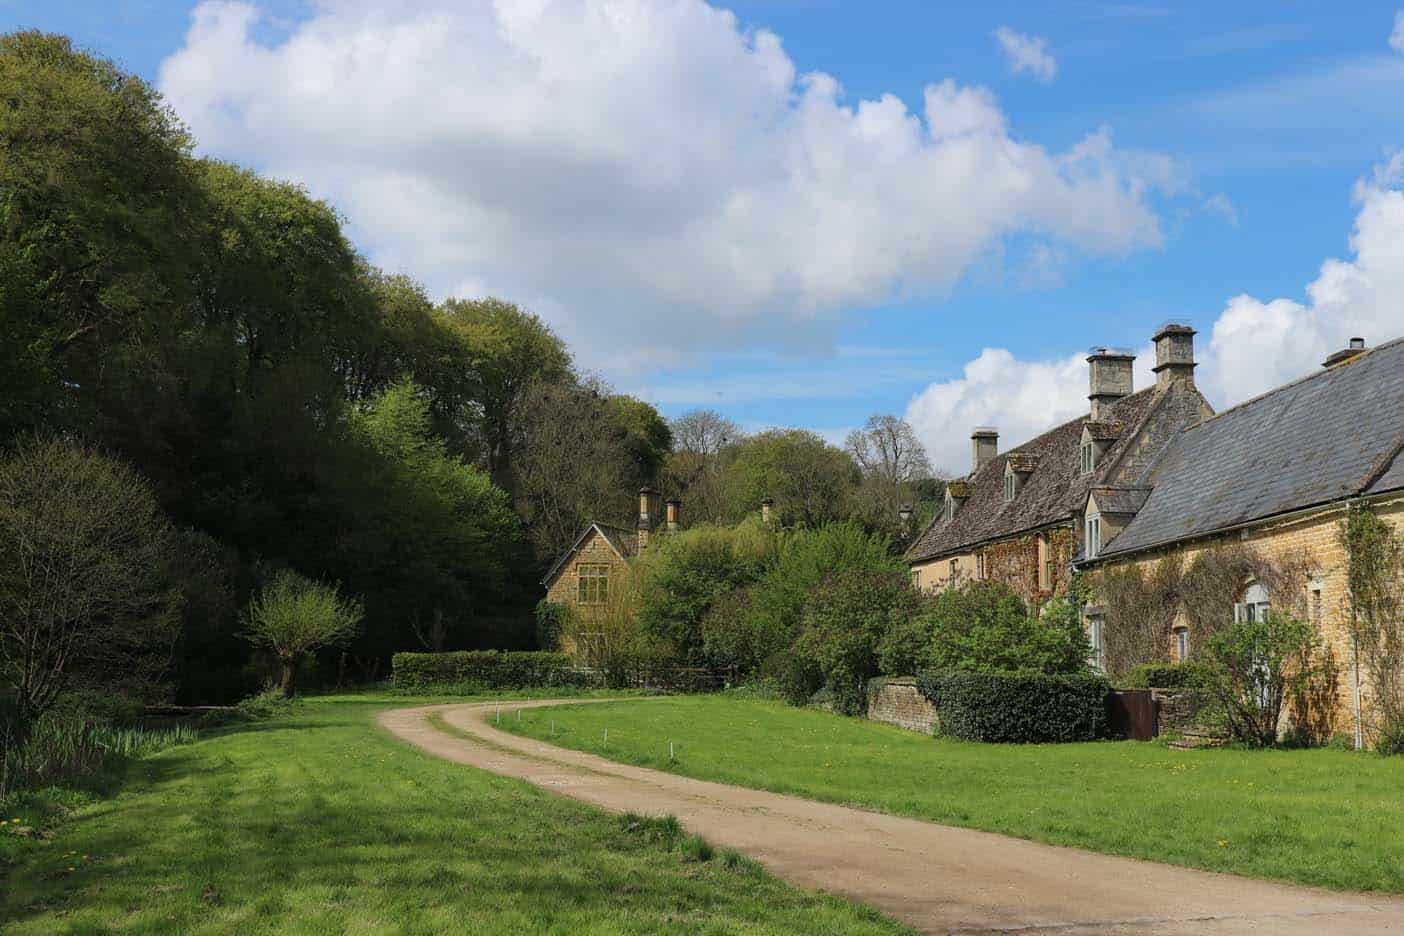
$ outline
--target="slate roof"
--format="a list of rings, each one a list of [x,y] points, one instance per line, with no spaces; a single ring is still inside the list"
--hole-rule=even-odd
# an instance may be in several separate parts
[[[1126,427],[1124,434],[1099,460],[1099,468],[1087,477],[1080,474],[1080,448],[1082,432],[1090,416],[1079,417],[991,459],[980,470],[962,480],[970,482],[971,495],[949,523],[941,512],[907,551],[907,561],[920,562],[989,541],[1071,519],[1083,506],[1090,486],[1114,466],[1121,451],[1152,411],[1155,403],[1164,398],[1151,387],[1122,398],[1112,406],[1110,421]],[[1003,500],[1003,477],[1010,457],[1019,462],[1032,462],[1034,467],[1011,503]]]
[[[1178,437],[1154,473],[1156,482],[1147,502],[1127,527],[1101,549],[1099,558],[1141,550],[1348,497],[1404,488],[1404,338],[1371,349],[1346,363],[1314,373],[1187,428]]]
[[[549,587],[571,556],[576,552],[592,531],[598,532],[608,543],[621,560],[633,555],[636,550],[637,538],[634,531],[621,527],[595,522],[588,525],[571,545],[557,560],[542,579],[542,584]]]
[[[1144,505],[1151,491],[1149,487],[1092,487],[1091,494],[1095,498],[1100,512],[1110,514],[1134,514]]]

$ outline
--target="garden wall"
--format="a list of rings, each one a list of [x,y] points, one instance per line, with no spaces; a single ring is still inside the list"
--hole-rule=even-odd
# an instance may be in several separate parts
[[[1180,733],[1200,729],[1199,720],[1205,700],[1202,694],[1193,690],[1175,689],[1153,689],[1151,691],[1157,710],[1157,726],[1160,733],[1173,732]]]
[[[916,687],[914,676],[871,680],[868,689],[868,702],[866,716],[869,720],[881,722],[930,735],[934,732],[937,720],[936,707],[922,695]]]

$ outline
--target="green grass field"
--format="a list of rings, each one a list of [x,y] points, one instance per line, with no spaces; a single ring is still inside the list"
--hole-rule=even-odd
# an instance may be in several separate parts
[[[698,777],[862,807],[1042,841],[1220,871],[1346,889],[1404,893],[1404,759],[1329,750],[1261,751],[1233,750],[1176,751],[1156,743],[1115,742],[1063,745],[984,745],[926,737],[896,728],[767,701],[709,696],[534,709],[502,722],[502,728],[625,762]],[[677,761],[669,761],[668,742],[674,742]]]
[[[311,699],[286,716],[221,731],[129,765],[118,789],[91,797],[58,823],[49,840],[21,839],[0,830],[0,931],[14,935],[43,933],[525,933],[602,934],[659,932],[892,934],[906,931],[867,908],[791,889],[747,861],[717,854],[664,823],[628,821],[541,792],[525,784],[431,758],[397,741],[372,723],[375,711],[418,700],[390,697],[346,696]],[[36,824],[38,816],[6,816]]]

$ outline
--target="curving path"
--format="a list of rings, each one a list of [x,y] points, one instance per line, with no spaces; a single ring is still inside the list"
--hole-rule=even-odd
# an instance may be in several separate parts
[[[1404,934],[1404,900],[1376,895],[1345,894],[1265,882],[1059,847],[690,778],[622,764],[499,731],[486,721],[499,703],[472,703],[389,710],[379,716],[380,724],[402,739],[447,760],[525,780],[541,788],[613,811],[676,815],[687,830],[761,860],[771,872],[797,886],[837,894],[873,907],[918,930],[933,933],[1031,932],[1041,934],[1132,934],[1150,936],[1173,934],[1335,934]],[[501,710],[574,703],[598,704],[609,700],[501,702]],[[434,711],[472,740],[437,730],[426,720]]]

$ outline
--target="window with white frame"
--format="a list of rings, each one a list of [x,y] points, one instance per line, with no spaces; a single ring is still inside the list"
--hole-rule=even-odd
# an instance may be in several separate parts
[[[1260,621],[1264,619],[1271,609],[1270,599],[1267,591],[1261,584],[1254,582],[1245,590],[1243,601],[1234,606],[1235,621]]]
[[[1004,501],[1009,502],[1015,498],[1016,480],[1014,474],[1012,472],[1005,474],[1004,483]]]
[[[1177,628],[1174,633],[1177,662],[1185,662],[1189,659],[1190,651],[1190,647],[1189,632],[1187,628]]]
[[[920,590],[920,570],[914,567],[911,571],[911,584],[913,589]]]
[[[1085,558],[1094,558],[1099,554],[1101,545],[1100,519],[1099,515],[1086,518],[1085,529]]]
[[[1086,622],[1086,631],[1090,649],[1089,664],[1099,672],[1105,672],[1105,637],[1104,633],[1105,621],[1103,614],[1087,615]]]
[[[1095,457],[1095,452],[1094,443],[1090,441],[1086,441],[1081,444],[1080,467],[1081,474],[1085,475],[1091,473],[1094,467]]]

